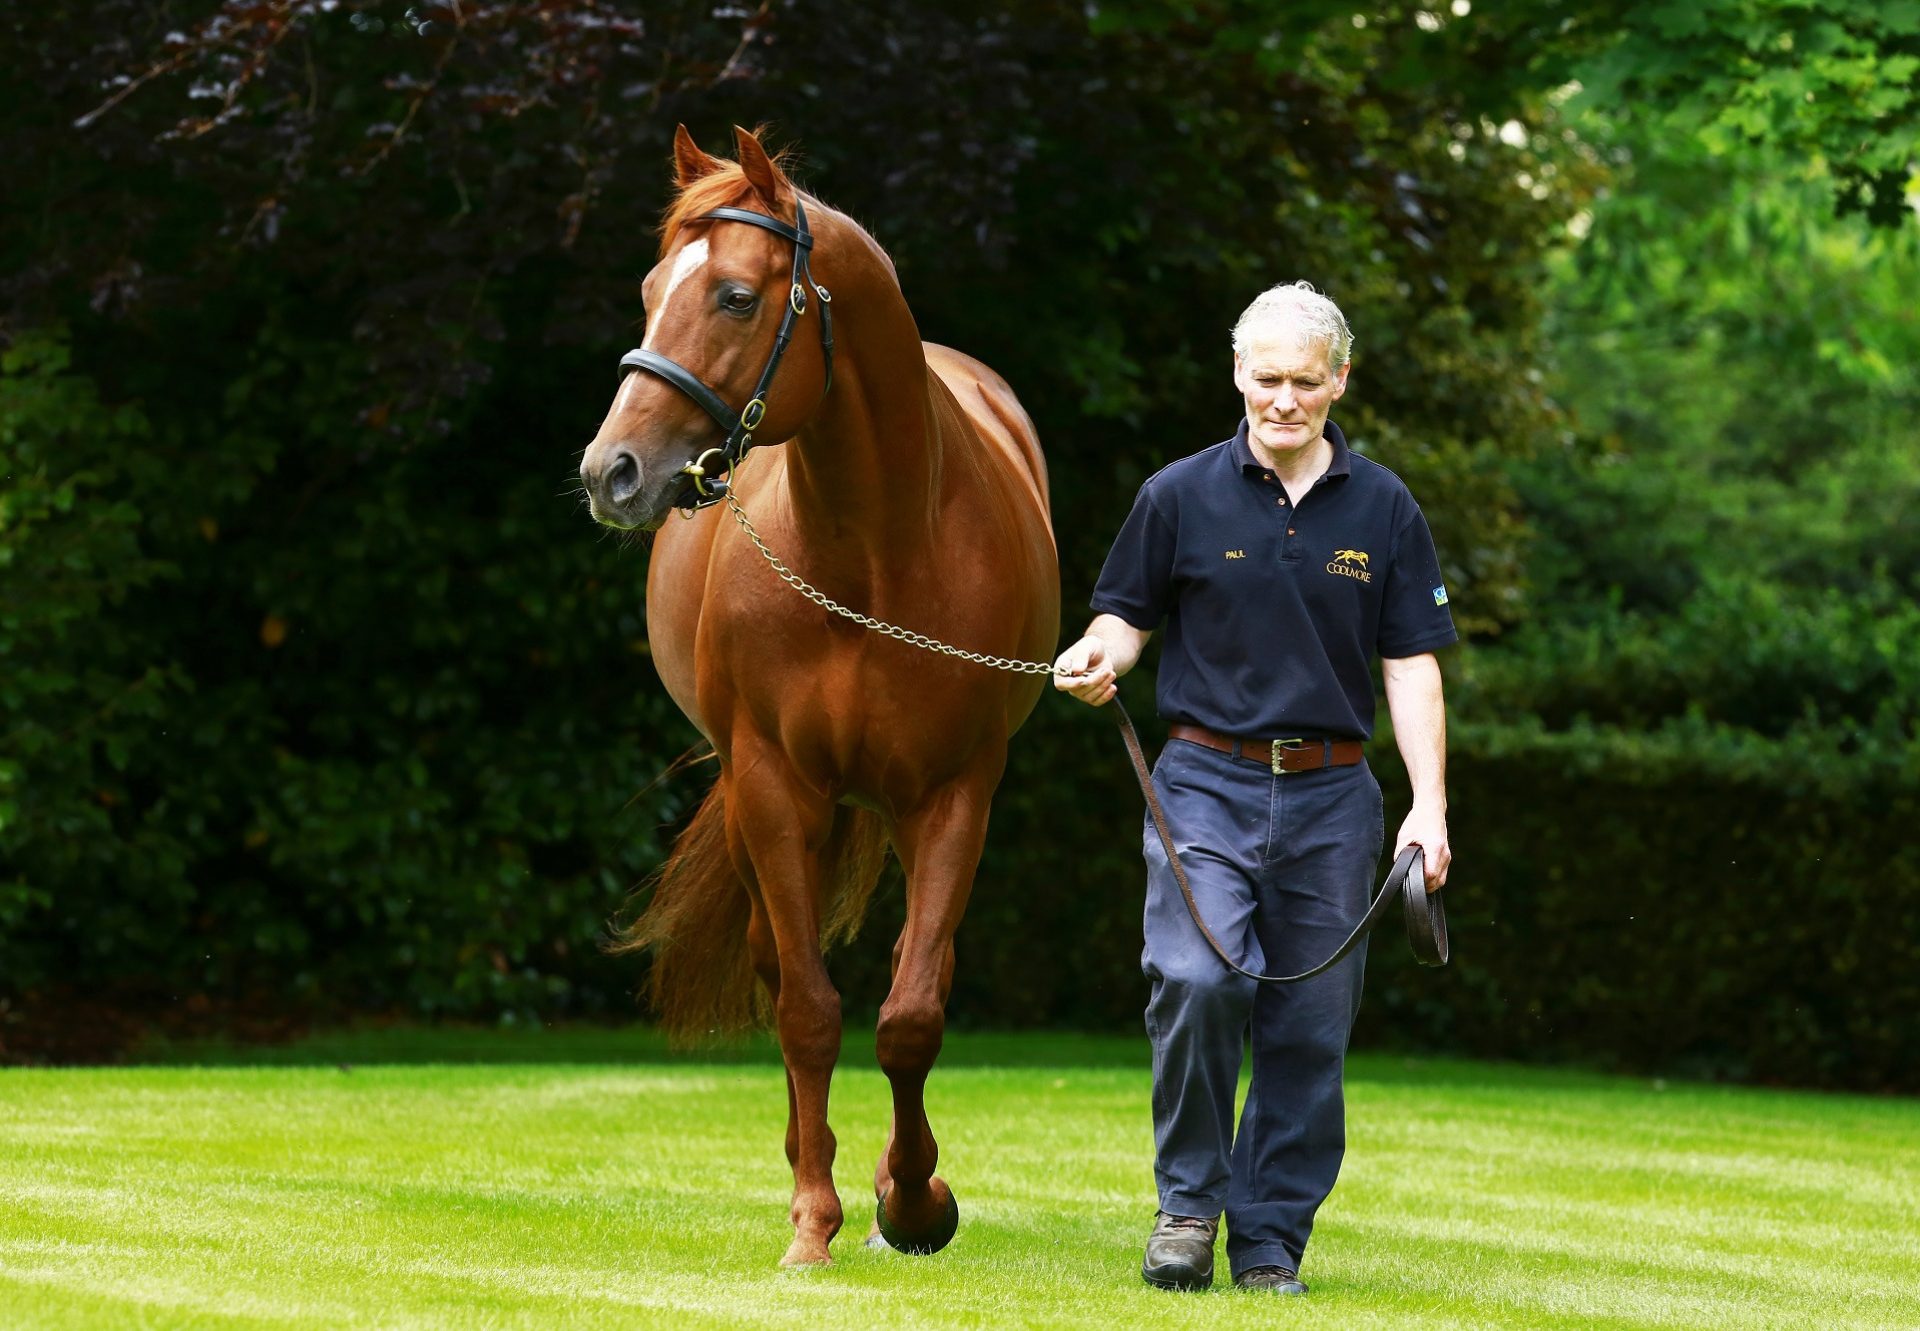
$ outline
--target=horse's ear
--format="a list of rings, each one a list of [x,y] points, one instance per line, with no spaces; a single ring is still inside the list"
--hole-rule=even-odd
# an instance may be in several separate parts
[[[724,164],[721,160],[706,153],[696,145],[685,125],[680,123],[676,129],[674,140],[674,161],[677,185],[683,188],[696,180],[721,168]]]
[[[791,182],[752,132],[736,125],[735,130],[737,158],[749,182],[767,204],[776,211],[794,198],[794,189]]]

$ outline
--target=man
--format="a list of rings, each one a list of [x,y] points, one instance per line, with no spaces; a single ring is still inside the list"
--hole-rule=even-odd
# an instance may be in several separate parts
[[[1366,912],[1383,842],[1382,795],[1361,754],[1375,717],[1371,659],[1378,652],[1397,741],[1411,778],[1414,803],[1394,845],[1423,847],[1429,892],[1444,883],[1448,871],[1442,686],[1434,651],[1457,640],[1428,525],[1406,487],[1387,469],[1353,454],[1327,412],[1346,390],[1352,337],[1340,309],[1304,282],[1270,288],[1247,308],[1233,331],[1234,379],[1246,406],[1235,437],[1170,465],[1145,482],[1112,549],[1090,602],[1096,618],[1055,663],[1056,686],[1095,706],[1109,701],[1159,623],[1168,625],[1158,678],[1158,710],[1171,732],[1153,777],[1198,906],[1221,943],[1248,971],[1293,973],[1323,961]],[[1333,1187],[1344,1151],[1343,1060],[1362,991],[1364,945],[1328,973],[1294,986],[1258,985],[1224,966],[1196,929],[1150,822],[1143,845],[1148,866],[1143,967],[1152,987],[1145,1020],[1152,1045],[1158,1212],[1141,1270],[1149,1284],[1187,1290],[1212,1284],[1216,1230],[1224,1212],[1235,1285],[1291,1295],[1307,1292],[1297,1275],[1316,1211]],[[1243,1036],[1252,1044],[1252,1081],[1236,1135],[1232,1120]]]

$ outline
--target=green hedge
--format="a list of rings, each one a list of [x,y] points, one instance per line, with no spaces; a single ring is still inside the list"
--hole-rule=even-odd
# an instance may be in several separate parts
[[[1819,739],[1746,751],[1705,727],[1681,727],[1644,737],[1497,729],[1461,735],[1453,768],[1453,831],[1459,850],[1450,897],[1456,962],[1449,972],[1418,972],[1394,940],[1379,948],[1360,1038],[1514,1058],[1575,1058],[1635,1069],[1801,1084],[1906,1090],[1920,1088],[1920,943],[1906,925],[1920,908],[1920,862],[1901,852],[1902,831],[1920,815],[1920,764],[1910,757],[1860,760]]]
[[[29,337],[6,354],[0,399],[7,488],[0,496],[0,566],[8,593],[0,613],[0,711],[8,742],[0,768],[0,987],[19,1002],[50,995],[141,1005],[258,1001],[306,1010],[557,1013],[624,1009],[622,976],[596,950],[602,921],[662,851],[656,831],[685,793],[671,790],[623,811],[690,731],[655,686],[643,650],[639,561],[613,562],[555,493],[551,479],[507,454],[441,446],[330,487],[310,485],[297,446],[249,466],[262,435],[299,430],[297,389],[280,415],[207,414],[204,437],[186,450],[135,407],[105,408],[57,341]],[[264,382],[293,390],[294,367],[263,348],[253,368]],[[483,503],[446,504],[443,470],[458,465]]]
[[[454,450],[386,471],[383,485],[315,500],[331,540],[280,551],[273,521],[201,524],[192,505],[214,482],[166,489],[179,467],[139,410],[103,407],[54,341],[24,341],[7,355],[0,407],[10,480],[4,508],[9,599],[0,611],[9,751],[0,775],[0,972],[14,1001],[79,989],[141,1005],[253,1000],[337,1010],[537,1016],[629,1012],[636,972],[599,956],[600,924],[662,852],[664,831],[702,792],[698,767],[625,806],[690,738],[640,656],[640,558],[582,531],[545,484],[478,457],[490,514],[435,512],[438,470]],[[1451,783],[1458,860],[1450,899],[1457,961],[1444,972],[1417,969],[1390,928],[1374,948],[1361,1041],[1807,1083],[1912,1089],[1920,1059],[1915,944],[1902,924],[1920,902],[1920,871],[1898,843],[1920,809],[1920,768],[1896,710],[1912,698],[1914,615],[1894,586],[1867,579],[1858,605],[1817,597],[1764,600],[1705,577],[1680,612],[1589,630],[1556,621],[1498,651],[1470,649],[1447,662],[1458,716]],[[1135,1027],[1145,993],[1139,970],[1139,798],[1107,718],[1050,697],[1018,741],[960,947],[952,1013],[959,1024]],[[1702,714],[1625,729],[1619,723],[1474,720],[1516,700],[1537,717],[1615,698],[1655,710],[1662,679],[1740,712],[1773,704],[1792,722],[1769,736]],[[900,904],[896,874],[863,937],[834,961],[852,1014],[876,1009]],[[1878,707],[1884,722],[1836,745],[1831,719],[1786,708],[1809,689],[1794,672],[1847,681],[1847,698]],[[1393,806],[1404,787],[1384,734],[1374,754]],[[1150,675],[1143,670],[1126,695],[1152,735]],[[272,502],[271,476],[257,478],[239,509]]]
[[[1920,859],[1902,853],[1902,831],[1920,817],[1920,762],[1901,754],[1859,761],[1820,742],[1756,745],[1698,725],[1630,738],[1592,731],[1468,725],[1455,732],[1450,778],[1455,865],[1447,895],[1454,959],[1444,970],[1419,967],[1391,917],[1373,940],[1357,1044],[1797,1084],[1909,1090],[1920,1088],[1920,943],[1906,926],[1920,908]],[[1147,990],[1138,968],[1142,885],[1139,799],[1109,724],[1042,712],[997,803],[994,836],[958,946],[953,1016],[967,1025],[1050,1024],[1138,1030]],[[883,948],[872,945],[837,968],[854,1007],[873,1005],[885,988]],[[1389,836],[1406,812],[1406,783],[1386,735],[1370,754],[1388,796]],[[1145,680],[1128,681],[1135,711],[1147,711]]]

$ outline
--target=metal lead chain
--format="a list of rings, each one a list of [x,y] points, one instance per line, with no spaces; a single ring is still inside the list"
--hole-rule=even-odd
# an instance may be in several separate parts
[[[809,600],[832,613],[896,640],[939,654],[1018,674],[1052,675],[1054,669],[1051,663],[1016,660],[959,649],[917,632],[878,620],[840,605],[793,572],[761,539],[729,486],[724,498],[737,522],[779,577]]]

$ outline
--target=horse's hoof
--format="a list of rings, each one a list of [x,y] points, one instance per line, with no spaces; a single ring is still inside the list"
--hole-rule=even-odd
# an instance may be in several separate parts
[[[820,1269],[831,1265],[832,1258],[825,1244],[816,1240],[805,1240],[796,1238],[779,1263],[782,1268],[792,1270]]]
[[[876,1232],[866,1237],[862,1242],[862,1246],[865,1250],[883,1252],[892,1250],[883,1234]]]
[[[933,1224],[923,1232],[911,1233],[895,1225],[888,1215],[887,1204],[891,1191],[879,1198],[876,1211],[876,1227],[887,1245],[895,1250],[912,1255],[930,1255],[943,1249],[953,1238],[957,1230],[959,1214],[956,1200],[948,1187],[937,1178],[931,1182],[939,1185],[939,1190],[945,1194],[945,1205]]]

